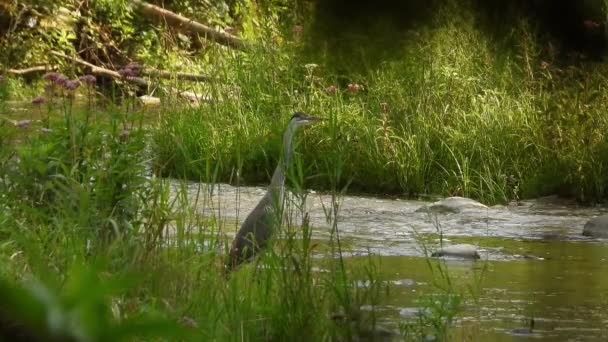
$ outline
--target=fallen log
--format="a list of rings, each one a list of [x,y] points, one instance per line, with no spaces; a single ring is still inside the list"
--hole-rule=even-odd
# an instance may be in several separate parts
[[[120,79],[146,87],[150,87],[152,83],[145,79],[140,77],[124,76],[117,72],[116,71],[100,67],[75,57],[69,56],[57,51],[50,51],[51,54],[55,56],[64,58],[76,63],[91,68],[91,73],[96,74],[105,75],[113,78]],[[177,93],[178,95],[192,103],[199,103],[205,101],[210,101],[210,99],[199,94],[195,94],[191,92],[180,91],[171,87],[167,87],[166,91],[172,93]],[[192,94],[196,95],[193,98]]]
[[[202,75],[188,73],[178,72],[173,72],[161,70],[151,69],[144,69],[142,73],[149,76],[154,77],[169,79],[176,79],[192,81],[201,82],[209,82],[213,80],[210,77]]]
[[[149,69],[143,69],[142,74],[153,77],[168,79],[176,79],[199,82],[208,82],[212,80],[210,77],[203,75],[179,72],[172,72],[163,70]],[[92,69],[92,73],[99,74],[104,74],[111,77],[120,77],[119,73],[107,72],[112,70],[97,67],[82,60],[76,61],[75,58],[52,50],[51,54],[61,57],[86,66]],[[8,69],[7,73],[11,75],[20,76],[38,72],[48,72],[57,70],[57,67],[53,66],[35,66],[23,69]],[[144,85],[141,80],[135,78],[135,82]]]
[[[21,76],[22,75],[26,75],[31,73],[40,72],[45,72],[50,71],[55,69],[54,67],[44,66],[36,66],[32,67],[23,69],[8,69],[7,72],[8,74]]]
[[[104,75],[114,78],[127,80],[126,81],[147,87],[150,86],[150,82],[142,78],[138,77],[134,77],[130,76],[124,77],[119,73],[115,71],[108,69],[100,67],[75,57],[69,56],[60,52],[54,51],[50,51],[51,54],[55,56],[64,58],[76,63],[89,67],[91,69],[91,73],[95,74]]]
[[[203,35],[207,38],[220,44],[241,50],[245,50],[247,46],[247,43],[241,39],[228,33],[220,31],[165,9],[145,2],[140,0],[132,0],[132,2],[138,10],[147,15],[157,17],[173,27],[182,28]]]

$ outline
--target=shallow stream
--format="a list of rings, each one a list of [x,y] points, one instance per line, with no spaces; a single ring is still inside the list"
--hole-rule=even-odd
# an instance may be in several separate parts
[[[436,248],[442,239],[443,244],[466,243],[479,246],[481,259],[476,261],[446,260],[445,264],[451,277],[481,290],[474,291],[477,301],[472,305],[469,297],[456,323],[459,334],[464,339],[478,341],[509,341],[530,338],[549,341],[608,340],[608,241],[590,239],[581,235],[584,224],[592,217],[607,212],[607,208],[595,207],[580,207],[573,203],[552,198],[527,201],[511,206],[497,206],[479,210],[469,210],[455,214],[431,214],[415,211],[428,203],[423,201],[347,196],[341,198],[338,226],[341,236],[350,246],[349,261],[356,263],[370,251],[379,258],[380,272],[390,287],[389,298],[377,309],[382,317],[381,324],[388,329],[397,329],[397,322],[415,318],[420,309],[417,299],[421,294],[433,292],[433,276],[426,261],[423,245],[431,249]],[[229,222],[242,221],[265,192],[265,188],[251,187],[235,187],[223,184],[214,186],[212,198],[198,208],[205,216],[212,213]],[[314,231],[313,237],[327,240],[330,230],[323,207],[331,204],[331,196],[312,193],[307,195],[306,205]],[[516,335],[512,329],[529,327],[530,319],[534,319],[534,328],[531,335]],[[201,185],[192,182],[187,191],[194,197]]]

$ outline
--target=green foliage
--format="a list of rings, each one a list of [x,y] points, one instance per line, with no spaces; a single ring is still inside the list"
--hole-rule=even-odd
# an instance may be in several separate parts
[[[1,163],[0,232],[0,298],[4,304],[0,312],[0,336],[12,339],[17,335],[33,332],[41,338],[53,340],[93,341],[145,339],[216,340],[272,340],[351,339],[375,331],[376,313],[360,310],[363,305],[377,305],[386,293],[372,259],[363,269],[346,267],[342,260],[332,257],[342,253],[337,227],[338,197],[328,208],[333,214],[328,217],[334,227],[328,248],[320,248],[312,238],[312,230],[305,218],[301,223],[290,219],[263,255],[226,279],[223,267],[226,231],[231,228],[212,214],[202,218],[195,208],[211,205],[210,188],[204,184],[194,193],[186,181],[176,182],[155,178],[145,170],[145,136],[133,127],[127,137],[121,129],[141,123],[129,104],[111,111],[93,111],[94,102],[79,110],[69,97],[60,99],[59,108],[49,105],[48,120],[25,127],[3,126]],[[295,168],[289,172],[290,183],[297,195],[287,203],[289,215],[305,216],[307,169],[296,154]],[[340,175],[339,166],[327,164],[328,174]],[[40,124],[49,125],[51,132],[39,133]],[[370,285],[362,289],[353,278]]]
[[[49,118],[51,132],[40,134],[38,122],[23,130],[4,117],[0,124],[0,271],[0,296],[13,307],[24,307],[18,323],[32,326],[43,334],[90,340],[114,339],[129,334],[143,339],[151,324],[159,324],[151,332],[155,338],[185,337],[192,328],[176,328],[172,321],[191,326],[207,340],[266,340],[355,339],[375,329],[377,317],[373,308],[380,303],[386,291],[372,259],[364,268],[347,268],[336,222],[340,196],[346,189],[376,193],[465,195],[491,204],[552,193],[566,194],[585,201],[607,198],[606,87],[605,64],[567,64],[540,42],[535,26],[520,20],[502,42],[479,27],[470,7],[441,6],[424,25],[390,34],[390,26],[368,27],[384,39],[366,39],[357,34],[338,36],[347,49],[337,50],[330,40],[307,46],[311,34],[299,1],[235,2],[179,1],[164,4],[187,15],[218,27],[237,24],[243,35],[257,43],[248,53],[209,46],[194,53],[195,39],[134,16],[127,1],[95,1],[84,4],[74,23],[66,19],[61,26],[16,27],[1,43],[6,52],[4,67],[46,61],[48,48],[74,52],[80,44],[89,48],[82,53],[92,60],[119,65],[135,58],[153,67],[170,66],[208,74],[217,80],[194,88],[208,93],[214,101],[195,108],[175,106],[171,98],[163,98],[164,107],[153,114],[135,111],[129,90],[124,89],[124,106],[101,111],[90,105],[80,108],[65,98],[58,107],[38,108],[44,125]],[[335,201],[325,210],[332,229],[328,245],[317,247],[307,221],[287,224],[265,254],[226,281],[222,267],[227,231],[233,227],[213,214],[202,216],[196,209],[210,204],[212,187],[217,182],[266,183],[281,153],[283,131],[289,116],[296,109],[327,118],[327,123],[304,131],[297,140],[296,167],[290,171],[289,186],[297,193],[289,209],[306,218],[304,188],[317,187],[331,191]],[[413,324],[401,325],[405,337],[446,339],[464,298],[447,285],[440,293],[421,298],[429,312]],[[34,16],[47,25],[60,10],[60,3],[40,2]],[[18,82],[0,80],[0,105],[17,90]],[[193,196],[187,178],[205,182]],[[136,287],[113,280],[136,274]],[[158,175],[177,177],[180,181],[159,180]],[[360,309],[365,304],[372,307],[371,313]],[[158,311],[168,318],[156,321]],[[366,281],[362,288],[353,279]]]
[[[32,281],[25,287],[18,287],[0,278],[0,297],[4,306],[0,310],[0,336],[8,340],[30,338],[58,341],[116,341],[129,339],[133,337],[176,338],[184,339],[192,334],[156,313],[150,312],[142,313],[126,319],[118,320],[114,316],[109,298],[120,294],[126,287],[126,279],[101,279],[95,267],[79,265],[68,271],[67,280],[60,290],[50,288],[40,282]]]
[[[437,11],[431,26],[408,32],[402,43],[385,54],[384,62],[366,61],[366,51],[383,48],[362,37],[344,37],[346,45],[366,46],[366,50],[352,50],[353,58],[364,62],[351,65],[347,60],[337,67],[331,48],[310,53],[291,32],[277,38],[271,34],[261,44],[265,47],[242,55],[221,55],[216,72],[224,78],[225,85],[210,85],[210,91],[219,103],[165,116],[156,138],[163,174],[206,180],[212,175],[222,181],[242,181],[252,183],[267,182],[280,148],[282,128],[291,111],[300,110],[335,119],[335,129],[341,139],[326,139],[331,132],[326,126],[313,129],[303,135],[303,154],[310,173],[319,175],[309,184],[321,188],[331,188],[331,182],[322,167],[327,163],[335,163],[337,149],[343,162],[341,185],[350,184],[351,189],[374,193],[463,195],[494,203],[555,193],[572,196],[586,202],[605,199],[606,185],[604,159],[606,149],[603,93],[608,84],[602,73],[592,72],[604,64],[562,66],[555,55],[538,44],[533,27],[522,20],[505,41],[516,44],[500,44],[476,25],[476,18],[465,8],[446,7]],[[349,90],[348,84],[359,84],[363,90]],[[328,92],[329,86],[335,86],[336,92]]]

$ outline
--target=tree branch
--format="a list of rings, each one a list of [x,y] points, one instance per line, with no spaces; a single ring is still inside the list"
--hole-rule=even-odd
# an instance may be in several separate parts
[[[239,38],[230,34],[220,31],[170,11],[154,5],[152,5],[140,0],[132,0],[132,2],[142,13],[165,20],[170,25],[176,27],[182,27],[186,29],[203,35],[207,38],[220,44],[241,50],[245,50],[248,44]]]
[[[150,86],[150,82],[142,78],[136,77],[124,77],[117,72],[116,71],[100,67],[97,66],[75,57],[69,56],[59,52],[55,51],[49,51],[52,55],[70,60],[74,62],[91,68],[91,73],[105,75],[113,78],[122,79],[146,87]]]
[[[35,66],[30,68],[22,69],[9,69],[8,68],[7,73],[13,75],[24,75],[37,72],[45,72],[50,71],[55,69],[54,67],[44,66]]]
[[[166,71],[162,70],[150,69],[144,69],[143,74],[155,77],[170,79],[176,78],[184,80],[200,82],[208,82],[212,81],[210,77],[202,75],[189,73],[175,72]]]
[[[114,78],[121,79],[143,86],[148,87],[152,84],[148,80],[138,77],[124,77],[116,71],[96,66],[78,58],[69,56],[57,51],[50,51],[50,54],[67,59],[90,68],[91,69],[91,73],[105,75]],[[210,101],[210,99],[204,96],[190,92],[181,91],[168,87],[168,90],[176,93],[183,98],[191,102],[199,103],[203,101]],[[170,75],[170,72],[163,71],[162,74]],[[190,76],[205,77],[200,75],[190,75]],[[183,75],[189,75],[188,73]]]

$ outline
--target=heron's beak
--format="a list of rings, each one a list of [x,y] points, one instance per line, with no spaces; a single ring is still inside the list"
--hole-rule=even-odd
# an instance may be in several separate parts
[[[328,119],[326,119],[314,116],[306,116],[305,120],[307,121],[307,124],[312,124],[320,121],[324,121]]]

